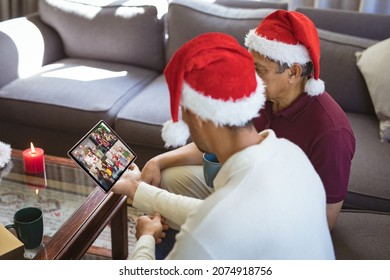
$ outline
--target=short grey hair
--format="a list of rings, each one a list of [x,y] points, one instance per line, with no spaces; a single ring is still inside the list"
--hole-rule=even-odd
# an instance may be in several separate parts
[[[305,64],[301,64],[302,72],[301,77],[308,77],[312,74],[313,70],[313,63],[310,61]],[[291,67],[286,63],[283,63],[276,61],[278,64],[278,72],[276,73],[280,74],[282,73],[287,69]]]

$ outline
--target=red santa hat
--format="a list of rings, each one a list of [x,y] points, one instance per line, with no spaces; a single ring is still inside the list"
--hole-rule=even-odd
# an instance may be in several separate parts
[[[178,147],[186,144],[190,135],[188,127],[180,118],[180,107],[186,108],[206,121],[211,121],[217,125],[224,126],[242,126],[258,115],[259,110],[263,107],[265,100],[263,81],[256,74],[253,58],[248,51],[229,35],[221,33],[206,33],[187,42],[173,56],[164,71],[170,94],[170,102],[172,119],[163,125],[162,137],[168,147]]]
[[[251,50],[253,50],[270,59],[282,63],[286,63],[290,66],[295,63],[304,64],[311,61],[313,64],[314,72],[312,76],[306,83],[305,88],[305,92],[312,96],[318,95],[324,92],[324,82],[319,79],[320,69],[320,43],[316,27],[310,19],[299,12],[282,10],[278,10],[270,14],[264,18],[256,29],[250,30],[245,39],[245,45]]]

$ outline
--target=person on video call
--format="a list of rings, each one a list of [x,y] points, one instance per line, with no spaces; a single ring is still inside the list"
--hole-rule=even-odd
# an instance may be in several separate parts
[[[334,259],[334,252],[326,217],[325,192],[320,178],[302,149],[286,139],[277,138],[273,130],[269,129],[258,133],[251,122],[265,103],[264,86],[254,67],[254,60],[248,51],[229,35],[220,33],[208,33],[199,36],[183,45],[174,55],[164,71],[170,94],[172,120],[164,124],[162,136],[167,146],[178,147],[186,144],[190,135],[198,153],[209,152],[215,154],[222,165],[214,181],[215,191],[204,200],[177,195],[142,181],[140,171],[134,163],[113,188],[114,193],[124,194],[133,200],[133,206],[153,216],[141,218],[137,228],[138,241],[131,258],[155,259],[155,243],[164,238],[162,215],[171,226],[180,227],[180,233],[167,259]]]
[[[265,90],[267,100],[265,106],[260,112],[260,116],[254,118],[253,122],[258,132],[268,128],[273,129],[277,136],[291,141],[301,147],[308,157],[322,180],[326,193],[328,226],[331,231],[335,225],[347,192],[351,163],[355,150],[355,138],[349,122],[344,112],[324,89],[324,83],[319,79],[320,71],[320,46],[318,34],[316,28],[310,19],[303,14],[293,11],[278,10],[270,14],[259,24],[257,28],[249,31],[246,37],[245,44],[254,58],[256,71],[263,80],[266,86]],[[174,193],[204,199],[215,190],[206,185],[202,171],[202,154],[193,142],[186,146],[157,156],[147,162],[142,171],[142,180],[153,185],[162,187]],[[169,230],[170,239],[174,239],[175,231]],[[162,257],[167,253],[163,250],[170,250],[160,246]]]

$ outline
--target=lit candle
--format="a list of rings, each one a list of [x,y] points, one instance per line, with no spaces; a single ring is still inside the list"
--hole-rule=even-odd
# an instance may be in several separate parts
[[[27,149],[23,151],[24,167],[26,173],[34,174],[43,172],[45,168],[44,157],[44,150],[40,148],[35,148],[32,142],[31,144],[31,148]]]

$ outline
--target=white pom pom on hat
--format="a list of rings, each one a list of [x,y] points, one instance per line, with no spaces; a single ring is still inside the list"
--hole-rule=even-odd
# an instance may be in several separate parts
[[[319,79],[309,78],[305,85],[304,91],[313,96],[318,95],[323,93],[325,89],[325,86],[323,81]]]
[[[253,59],[249,52],[243,47],[231,36],[226,34],[213,32],[200,35],[184,44],[173,56],[164,71],[170,94],[171,115],[172,119],[163,125],[162,136],[166,147],[178,147],[186,144],[189,136],[189,130],[187,126],[180,118],[179,114],[180,106],[189,110],[205,121],[211,121],[217,125],[242,126],[256,116],[265,103],[264,86],[262,80],[256,75]]]
[[[305,86],[305,92],[311,96],[315,96],[323,93],[325,89],[323,81],[319,79],[320,69],[320,43],[316,27],[310,19],[301,13],[295,11],[277,10],[266,17],[261,21],[257,28],[249,31],[245,39],[245,44],[249,49],[253,50],[270,59],[282,63],[286,63],[290,66],[295,63],[303,64],[312,61],[314,70],[313,76],[308,79]]]
[[[176,122],[172,122],[174,121],[170,120],[165,123],[164,123],[162,131],[162,137],[165,143],[167,148],[171,147],[177,147],[185,145],[190,135],[189,129],[185,122],[181,121],[183,120],[179,120]]]

